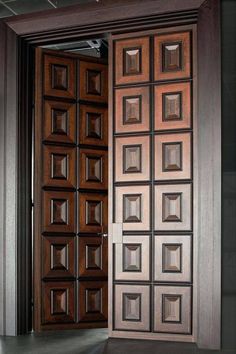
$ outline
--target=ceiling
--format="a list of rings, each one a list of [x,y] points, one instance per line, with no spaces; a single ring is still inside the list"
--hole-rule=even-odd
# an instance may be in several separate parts
[[[17,15],[35,12],[45,10],[73,5],[80,4],[97,2],[100,0],[0,0],[0,18]]]

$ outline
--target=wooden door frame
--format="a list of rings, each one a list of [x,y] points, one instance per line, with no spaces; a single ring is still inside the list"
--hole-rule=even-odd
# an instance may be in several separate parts
[[[173,0],[150,0],[143,2],[136,0],[105,0],[100,3],[74,6],[4,19],[0,23],[0,135],[0,166],[1,189],[0,218],[0,272],[0,295],[0,334],[12,335],[26,333],[31,327],[31,266],[31,221],[32,193],[31,189],[32,141],[32,98],[33,48],[36,46],[93,36],[97,37],[106,33],[119,33],[177,25],[197,23],[198,49],[198,140],[199,144],[198,155],[199,174],[198,179],[200,194],[198,200],[199,250],[198,255],[198,328],[197,345],[202,348],[219,349],[221,344],[221,77],[220,40],[220,0],[184,0],[177,2]]]

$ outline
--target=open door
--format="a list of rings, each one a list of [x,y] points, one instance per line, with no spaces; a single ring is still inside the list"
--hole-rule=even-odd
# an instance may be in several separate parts
[[[113,211],[109,221],[111,233],[109,252],[112,256],[109,291],[110,319],[109,324],[110,336],[116,337],[189,341],[194,341],[195,306],[196,302],[195,292],[196,280],[195,273],[196,259],[194,259],[194,213],[193,206],[196,201],[193,191],[194,174],[193,169],[193,135],[196,124],[195,99],[195,67],[193,63],[194,50],[193,39],[195,30],[193,26],[186,26],[139,33],[125,34],[112,37],[113,57],[110,64],[114,67],[111,71],[114,97],[112,108],[114,120],[110,127],[110,136],[113,142],[113,155],[109,155],[113,162],[110,177],[112,191],[110,195],[110,206]]]
[[[107,64],[102,60],[54,51],[46,51],[39,48],[36,51],[36,88],[35,111],[35,195],[34,218],[35,222],[34,243],[34,329],[38,331],[52,329],[88,328],[93,327],[107,327],[107,308],[108,304],[107,293],[107,237],[107,212],[108,165],[107,146],[108,142],[107,115],[108,91]]]

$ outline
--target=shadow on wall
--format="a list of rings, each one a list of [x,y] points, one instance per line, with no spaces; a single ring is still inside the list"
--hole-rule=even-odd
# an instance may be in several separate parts
[[[227,349],[236,348],[236,20],[236,0],[222,0],[222,87],[223,103],[222,107],[223,143],[223,214],[222,232],[223,236],[222,243],[222,296],[222,326],[223,330],[222,343],[222,348]]]

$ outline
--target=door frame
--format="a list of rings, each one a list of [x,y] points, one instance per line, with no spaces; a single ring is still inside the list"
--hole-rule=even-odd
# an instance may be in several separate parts
[[[198,226],[199,230],[198,261],[198,328],[197,343],[200,348],[219,349],[221,345],[221,81],[220,0],[184,0],[178,3],[173,0],[147,0],[143,5],[137,0],[106,1],[85,5],[79,5],[9,18],[0,21],[0,135],[0,178],[1,182],[0,225],[0,290],[0,312],[0,334],[11,335],[27,333],[31,326],[31,251],[31,234],[32,192],[31,188],[32,172],[32,150],[33,142],[32,131],[33,73],[34,47],[36,46],[94,36],[98,37],[110,31],[115,34],[141,30],[189,24],[197,24],[198,50],[198,162],[199,169],[198,184],[201,192],[198,199]]]

